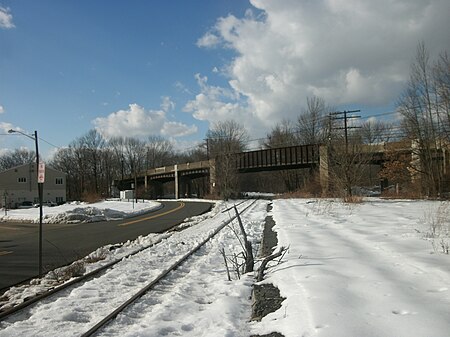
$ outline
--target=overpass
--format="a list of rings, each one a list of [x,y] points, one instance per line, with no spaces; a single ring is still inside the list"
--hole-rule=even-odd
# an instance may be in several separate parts
[[[213,158],[209,160],[197,162],[180,164],[150,169],[139,174],[136,178],[131,176],[125,177],[121,182],[122,189],[131,189],[132,183],[136,182],[138,187],[142,187],[147,191],[151,191],[151,198],[161,197],[163,193],[162,185],[169,182],[174,184],[174,197],[177,198],[184,195],[193,195],[192,190],[191,183],[193,179],[201,177],[208,177],[208,186],[205,187],[211,195],[215,193],[216,183],[216,166],[221,164]],[[327,171],[327,165],[320,165],[322,155],[322,162],[325,162],[323,158],[327,157],[327,147],[315,144],[310,145],[302,145],[277,148],[272,148],[232,154],[232,167],[239,173],[268,171],[301,168],[324,167]],[[327,172],[321,170],[321,181],[327,177]]]
[[[328,191],[328,170],[330,159],[329,147],[326,145],[311,144],[274,148],[231,154],[232,168],[240,173],[307,168],[319,169],[320,184],[323,191]],[[196,194],[191,185],[193,180],[200,177],[207,177],[208,182],[202,187],[209,194],[216,194],[216,167],[221,164],[219,159],[167,166],[148,170],[139,174],[136,178],[129,176],[124,178],[121,182],[122,189],[130,189],[132,183],[137,182],[137,186],[143,187],[147,191],[151,191],[151,198],[163,197],[163,184],[168,183],[173,184],[173,197],[177,198],[181,196]],[[409,154],[411,163],[418,160],[413,156],[411,142],[403,142],[369,145],[363,145],[358,156],[367,164],[382,165],[386,160],[386,152]]]

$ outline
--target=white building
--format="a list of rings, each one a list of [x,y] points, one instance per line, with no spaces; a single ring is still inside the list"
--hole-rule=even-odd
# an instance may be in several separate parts
[[[5,205],[9,208],[16,208],[25,201],[35,203],[39,202],[37,182],[36,162],[15,167],[1,172],[0,173],[0,205],[3,209]],[[47,166],[45,168],[45,180],[43,186],[43,203],[51,202],[59,204],[66,202],[66,174]]]

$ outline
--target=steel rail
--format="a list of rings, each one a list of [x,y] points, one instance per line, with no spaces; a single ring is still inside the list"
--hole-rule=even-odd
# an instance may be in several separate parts
[[[81,337],[88,337],[92,336],[111,321],[115,318],[130,305],[135,302],[154,287],[171,272],[174,270],[189,258],[216,235],[224,228],[234,220],[238,217],[235,215],[230,217],[230,219],[226,220],[201,242],[190,251],[183,255],[179,260],[174,263],[168,268],[161,273],[153,280],[134,295],[113,311],[100,321],[94,326],[90,329],[81,335]],[[254,204],[257,200],[256,199],[252,202],[240,212],[243,213]]]
[[[113,266],[118,263],[127,258],[135,255],[141,252],[158,244],[167,237],[158,239],[156,242],[154,242],[148,245],[140,248],[124,256],[119,259],[112,261],[90,272],[65,283],[41,294],[39,294],[9,309],[0,312],[0,321],[24,309],[37,302],[72,286],[92,278],[95,276],[100,275],[101,272],[105,271]]]
[[[158,244],[168,237],[163,237],[152,243],[146,246],[140,248],[116,260],[110,262],[90,272],[58,286],[52,289],[32,297],[19,304],[12,307],[12,308],[0,311],[0,321],[1,321],[18,312],[25,309],[33,304],[53,295],[54,294],[77,284],[81,283],[101,274],[103,272],[109,269],[124,259],[131,257],[141,252]],[[166,231],[171,233],[176,226],[176,225]]]

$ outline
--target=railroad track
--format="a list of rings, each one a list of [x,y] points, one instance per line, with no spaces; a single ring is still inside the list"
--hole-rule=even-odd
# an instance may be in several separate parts
[[[189,228],[182,232],[177,232],[160,242],[121,260],[113,265],[104,267],[100,272],[76,281],[62,289],[42,296],[25,307],[3,316],[0,326],[0,337],[13,335],[34,336],[45,335],[49,331],[42,329],[42,319],[47,319],[46,323],[57,328],[64,324],[64,332],[69,336],[79,335],[84,336],[91,336],[95,334],[124,310],[135,302],[166,278],[177,268],[188,260],[219,232],[235,218],[229,211],[218,215],[214,218],[205,220],[193,227]],[[238,206],[240,214],[244,212],[256,202],[248,201]],[[130,264],[134,270],[130,274]]]

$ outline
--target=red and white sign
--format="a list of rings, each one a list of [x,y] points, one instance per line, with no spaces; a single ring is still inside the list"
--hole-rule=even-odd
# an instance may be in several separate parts
[[[44,162],[40,162],[38,168],[38,183],[44,183],[45,179],[45,164]]]

